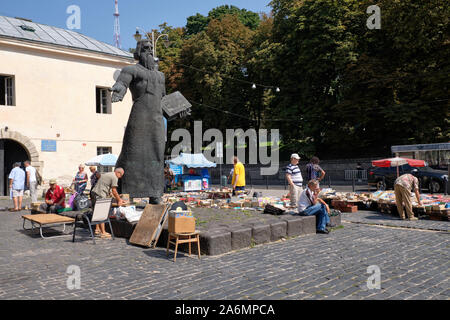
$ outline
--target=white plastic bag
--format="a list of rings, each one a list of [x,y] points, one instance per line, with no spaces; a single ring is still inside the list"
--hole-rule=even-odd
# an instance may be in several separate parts
[[[121,207],[120,209],[120,213],[125,217],[128,222],[135,222],[139,221],[143,211],[137,211],[135,206],[129,206],[127,207]]]

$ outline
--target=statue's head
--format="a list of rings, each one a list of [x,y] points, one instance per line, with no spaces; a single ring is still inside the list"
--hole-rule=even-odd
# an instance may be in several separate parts
[[[139,60],[140,64],[149,69],[154,69],[155,63],[152,51],[153,50],[151,42],[148,39],[144,39],[137,42],[137,44],[136,49],[134,53],[134,59]]]

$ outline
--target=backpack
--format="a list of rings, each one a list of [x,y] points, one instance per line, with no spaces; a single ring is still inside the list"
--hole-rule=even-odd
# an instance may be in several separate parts
[[[42,184],[43,180],[43,179],[39,172],[38,171],[37,169],[35,172],[37,185],[41,186],[40,185]]]
[[[89,208],[91,206],[91,202],[87,196],[81,194],[77,194],[74,199],[73,202],[73,207],[75,211],[81,211],[81,210]]]

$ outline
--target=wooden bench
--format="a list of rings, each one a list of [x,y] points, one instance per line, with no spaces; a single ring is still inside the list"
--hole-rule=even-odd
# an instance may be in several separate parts
[[[62,225],[64,226],[63,231],[64,233],[66,224],[73,224],[75,221],[75,219],[68,217],[63,216],[56,214],[34,214],[30,215],[22,215],[23,221],[23,230],[30,230],[34,231],[35,224],[39,225],[40,234],[43,239],[63,236],[67,236],[70,234],[59,235],[61,236],[44,237],[42,232],[42,228],[47,228],[49,227]],[[31,222],[32,228],[26,229],[25,226],[25,221],[27,220]]]

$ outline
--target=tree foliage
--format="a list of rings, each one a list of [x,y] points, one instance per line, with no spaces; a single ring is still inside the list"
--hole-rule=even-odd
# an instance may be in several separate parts
[[[232,15],[237,16],[241,23],[252,30],[254,30],[258,27],[260,19],[258,14],[254,12],[244,9],[239,9],[238,7],[231,5],[222,5],[211,10],[206,17],[198,13],[195,15],[187,18],[186,31],[186,35],[193,35],[205,30],[211,20],[221,20],[224,16],[228,15]]]
[[[295,151],[306,156],[316,154],[323,158],[384,156],[390,154],[390,146],[400,144],[446,142],[450,140],[449,124],[450,120],[449,101],[450,46],[449,31],[450,6],[448,0],[379,0],[376,4],[381,8],[381,29],[368,29],[366,22],[370,15],[365,10],[374,3],[370,0],[273,0],[270,4],[272,11],[268,16],[232,6],[222,6],[211,10],[206,17],[199,14],[189,17],[185,28],[172,28],[163,24],[158,32],[170,34],[171,45],[167,48],[158,43],[158,55],[162,60],[160,69],[166,73],[169,90],[179,90],[194,103],[192,120],[202,120],[204,129],[211,127],[224,131],[228,128],[279,128],[281,133],[283,156]],[[191,127],[187,120],[181,120],[175,125]],[[255,90],[250,87],[252,83],[259,84]]]

